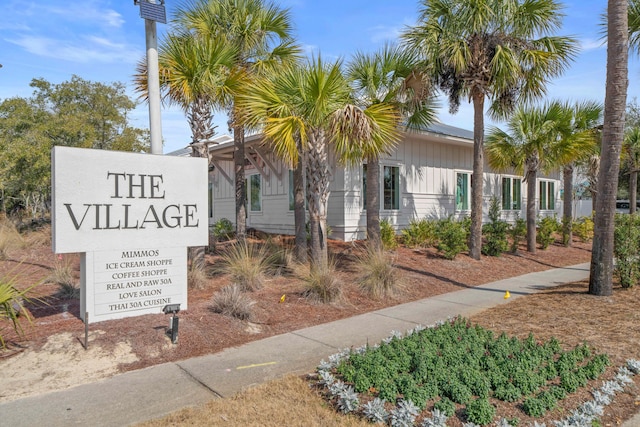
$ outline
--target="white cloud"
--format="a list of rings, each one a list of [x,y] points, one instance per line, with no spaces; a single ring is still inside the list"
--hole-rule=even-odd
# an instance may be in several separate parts
[[[96,25],[117,28],[121,27],[125,22],[121,14],[114,10],[106,8],[102,8],[99,3],[91,1],[76,3],[66,3],[64,7],[58,6],[43,6],[44,13],[55,15],[65,20],[81,24],[90,25]]]
[[[52,38],[33,36],[25,36],[15,39],[4,39],[7,41],[20,46],[30,53],[35,55],[67,61],[79,63],[88,63],[92,62],[107,63],[114,63],[119,62],[130,63],[134,63],[143,55],[137,49],[123,44],[113,43],[105,39],[93,36],[89,36],[77,41],[60,40]]]
[[[379,26],[373,27],[367,30],[371,33],[371,40],[373,43],[377,43],[389,41],[397,41],[401,33],[401,29],[398,27],[392,27],[381,25]]]
[[[588,39],[583,39],[579,41],[581,50],[584,51],[594,50],[601,49],[605,49],[607,44],[602,41],[603,40]]]

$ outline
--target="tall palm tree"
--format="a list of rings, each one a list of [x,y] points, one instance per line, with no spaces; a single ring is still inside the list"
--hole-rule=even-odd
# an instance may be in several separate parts
[[[489,164],[499,171],[506,171],[512,169],[524,175],[524,179],[527,183],[527,199],[526,212],[527,234],[527,251],[534,253],[536,249],[536,198],[537,176],[540,171],[547,171],[557,167],[557,159],[552,155],[554,144],[558,143],[559,133],[559,127],[568,122],[566,116],[570,114],[560,103],[554,102],[542,106],[530,107],[522,106],[518,107],[507,123],[508,132],[495,127],[490,128],[486,141],[486,146]]]
[[[620,166],[620,153],[624,136],[625,110],[628,80],[628,44],[629,40],[628,11],[628,0],[609,0],[607,14],[607,70],[601,157],[594,222],[594,237],[590,270],[589,293],[600,296],[612,295],[613,289],[612,281],[613,275],[613,242],[618,173]]]
[[[575,54],[577,43],[569,37],[550,36],[552,32],[561,28],[561,5],[553,0],[421,0],[420,20],[416,26],[410,28],[403,36],[408,46],[416,50],[431,64],[440,87],[449,96],[450,112],[457,112],[463,95],[474,105],[474,144],[473,175],[477,184],[472,187],[471,204],[471,232],[469,249],[470,257],[480,259],[482,239],[483,172],[484,154],[483,148],[485,99],[490,101],[489,113],[496,118],[505,117],[520,101],[527,102],[544,94],[546,84],[549,79],[562,73]]]
[[[235,200],[236,204],[236,228],[238,240],[244,240],[246,231],[246,189],[244,169],[245,158],[244,147],[244,138],[245,130],[242,124],[241,112],[236,108],[236,100],[245,85],[258,75],[274,69],[277,65],[298,60],[300,49],[291,39],[292,25],[289,10],[281,8],[268,0],[193,0],[177,8],[174,25],[190,32],[194,37],[206,39],[222,39],[235,47],[237,51],[234,60],[234,69],[237,74],[243,76],[243,84],[232,89],[216,101],[229,112],[229,126],[233,129],[234,145]]]
[[[565,238],[565,245],[570,246],[572,238],[573,202],[573,186],[574,171],[577,164],[588,162],[594,155],[598,155],[599,133],[599,128],[601,124],[603,107],[600,103],[592,101],[585,101],[571,105],[566,103],[562,106],[567,112],[565,117],[569,122],[560,127],[559,143],[554,146],[555,155],[562,164],[564,190],[563,199],[563,234]]]
[[[170,32],[161,43],[158,57],[160,80],[160,87],[163,101],[170,105],[177,105],[185,112],[191,131],[192,157],[207,157],[206,142],[214,136],[213,115],[216,101],[224,96],[230,87],[238,84],[238,75],[232,73],[233,61],[236,55],[235,47],[226,43],[222,40],[199,40],[184,32]],[[145,99],[148,95],[146,61],[139,61],[134,79],[135,88]]]
[[[636,213],[637,197],[637,192],[638,172],[640,172],[640,127],[633,127],[626,132],[624,137],[622,158],[628,166],[629,172],[629,188],[630,214]]]
[[[356,53],[347,67],[347,74],[354,88],[356,101],[364,108],[380,104],[392,105],[406,121],[406,127],[413,130],[424,129],[435,120],[435,106],[433,100],[432,86],[424,72],[419,70],[419,62],[417,56],[408,50],[392,45],[386,45],[375,54]],[[366,177],[366,198],[367,238],[375,249],[381,249],[380,214],[380,156],[396,146],[396,139],[365,146],[369,150],[361,154],[367,160]]]
[[[331,171],[330,146],[334,151],[336,158],[351,164],[361,159],[358,155],[365,151],[368,144],[378,144],[384,140],[394,140],[397,136],[398,115],[392,105],[378,104],[363,110],[354,104],[350,85],[341,69],[341,61],[326,63],[320,57],[310,60],[303,65],[286,67],[269,78],[259,79],[249,83],[247,90],[239,99],[247,125],[261,126],[265,137],[272,145],[274,152],[288,164],[294,165],[299,161],[300,151],[304,152],[307,162],[306,179],[311,238],[311,267],[322,269],[328,265],[326,221]]]

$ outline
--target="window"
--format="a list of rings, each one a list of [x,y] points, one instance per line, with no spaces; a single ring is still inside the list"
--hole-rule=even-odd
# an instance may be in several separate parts
[[[399,167],[388,166],[384,166],[383,187],[383,196],[384,204],[383,209],[388,210],[397,210],[400,208],[399,203],[400,196],[399,175]]]
[[[539,181],[539,210],[555,210],[555,183],[550,181]]]
[[[518,178],[506,177],[502,177],[502,210],[521,210],[521,193],[522,179]]]
[[[208,202],[209,218],[213,218],[213,184],[210,182],[208,185]]]
[[[258,212],[262,210],[261,205],[261,177],[259,174],[249,175],[247,186],[247,193],[249,205],[249,211],[254,212]]]
[[[362,200],[362,206],[363,210],[366,210],[367,202],[366,196],[367,184],[366,180],[367,170],[367,164],[363,164],[362,173],[362,194],[361,198]]]
[[[455,207],[457,211],[464,211],[469,210],[469,203],[470,195],[469,191],[470,185],[470,173],[456,173],[456,195],[455,193],[456,200],[456,207]]]
[[[289,188],[288,194],[289,202],[289,210],[292,211],[295,209],[294,178],[293,176],[294,174],[293,170],[289,170],[288,176]]]

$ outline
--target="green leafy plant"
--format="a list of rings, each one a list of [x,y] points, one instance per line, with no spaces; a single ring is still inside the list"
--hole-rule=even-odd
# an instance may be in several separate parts
[[[447,398],[448,397],[444,397],[435,403],[433,408],[443,413],[448,417],[450,417],[454,415],[456,407],[454,402]]]
[[[623,288],[630,288],[637,284],[640,279],[640,217],[636,215],[615,214],[614,245],[615,272]]]
[[[222,218],[217,221],[210,227],[210,231],[215,237],[217,241],[222,241],[229,240],[235,233],[235,228],[233,224],[228,218]]]
[[[408,247],[427,247],[434,246],[437,240],[435,232],[435,221],[430,221],[425,218],[420,220],[411,220],[407,228],[403,229],[402,232],[403,243]]]
[[[525,413],[530,416],[535,417],[540,417],[544,415],[547,409],[545,403],[541,400],[536,397],[527,397],[523,402],[522,406]]]
[[[484,242],[482,246],[482,253],[491,256],[499,256],[508,249],[507,233],[509,229],[509,225],[507,222],[500,219],[501,207],[501,201],[496,197],[492,197],[490,203],[488,214],[490,222],[484,225],[482,228],[484,238]]]
[[[395,294],[399,286],[397,269],[394,266],[393,257],[388,253],[373,247],[372,245],[368,245],[363,253],[357,256],[356,261],[356,267],[358,271],[358,283],[360,288],[375,298],[385,297]]]
[[[233,284],[224,287],[213,295],[211,302],[211,311],[242,320],[250,320],[252,316],[252,308],[255,304],[255,301],[251,300],[247,295],[243,293],[241,288],[237,284]]]
[[[456,221],[451,217],[439,220],[436,224],[436,235],[438,239],[437,249],[446,259],[453,260],[460,253],[468,249],[467,243],[468,235],[464,222],[460,221]]]
[[[380,221],[380,225],[381,239],[383,246],[386,250],[393,250],[397,248],[398,244],[396,236],[396,231],[391,223],[388,219],[384,219]]]
[[[32,302],[34,300],[28,296],[37,285],[31,286],[25,289],[17,289],[15,281],[15,277],[8,276],[0,277],[0,319],[8,319],[11,323],[14,331],[20,336],[24,336],[24,331],[21,324],[20,319],[23,318],[31,324],[32,318],[29,312],[25,308],[25,304]],[[6,344],[0,328],[0,347],[5,348]]]
[[[516,254],[519,246],[526,236],[526,221],[518,216],[517,216],[509,229],[508,233],[511,239],[510,252]]]
[[[563,217],[562,220],[561,228],[562,234],[562,242],[564,246],[569,246],[572,232],[573,230],[573,219],[570,217]]]
[[[487,398],[479,398],[470,402],[466,407],[466,416],[469,421],[475,424],[481,425],[485,425],[491,423],[495,414],[495,407],[489,402]]]
[[[572,228],[574,236],[575,235],[583,242],[588,242],[592,240],[594,235],[594,224],[591,218],[587,217],[581,217],[573,223]]]
[[[559,225],[556,217],[547,216],[542,218],[538,222],[538,228],[536,238],[537,241],[540,245],[541,249],[547,249],[555,240],[554,234],[559,230]]]

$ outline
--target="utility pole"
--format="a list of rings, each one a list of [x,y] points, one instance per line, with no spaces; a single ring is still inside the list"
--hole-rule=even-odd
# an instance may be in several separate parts
[[[146,50],[147,72],[147,79],[149,114],[150,133],[151,139],[151,154],[163,154],[161,115],[161,103],[159,83],[158,48],[156,22],[166,23],[166,12],[164,4],[164,0],[134,0],[134,4],[140,6],[140,15],[145,21]]]

